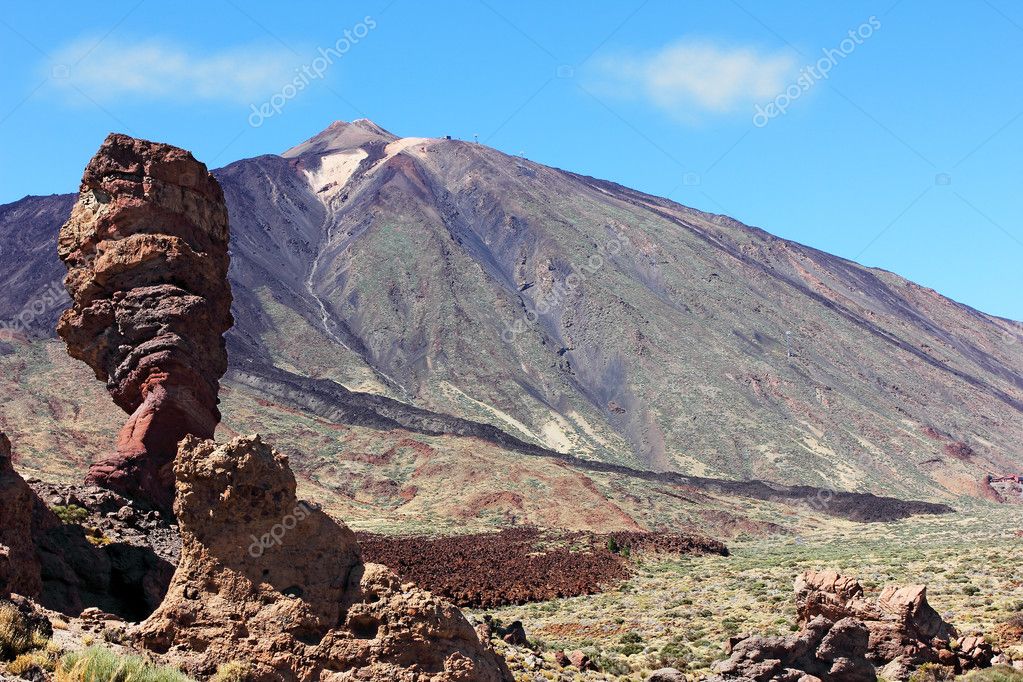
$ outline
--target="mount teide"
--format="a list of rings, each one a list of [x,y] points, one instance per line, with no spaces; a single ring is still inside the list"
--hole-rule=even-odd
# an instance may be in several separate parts
[[[960,494],[990,495],[982,476],[1019,470],[1023,429],[1023,344],[1011,344],[1012,322],[978,312],[901,278],[780,239],[727,218],[456,140],[396,137],[367,120],[335,124],[285,153],[238,161],[215,172],[227,195],[232,231],[232,275],[238,324],[229,336],[232,367],[226,384],[347,423],[474,435],[519,449],[537,447],[636,468],[740,479],[750,478],[934,499]],[[30,197],[0,208],[1,320],[25,319],[4,352],[24,355],[23,334],[50,336],[60,303],[26,315],[47,285],[63,276],[53,243],[72,201],[69,197]],[[13,421],[13,406],[5,405],[4,420]]]

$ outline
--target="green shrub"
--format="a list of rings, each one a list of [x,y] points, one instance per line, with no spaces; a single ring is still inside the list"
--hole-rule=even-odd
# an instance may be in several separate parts
[[[659,658],[661,665],[682,670],[686,669],[693,656],[688,648],[676,643],[668,643],[661,648]]]
[[[109,650],[98,647],[91,647],[84,650],[65,655],[58,664],[56,670],[56,682],[192,682],[187,676],[174,669],[154,666],[139,656],[120,656]]]
[[[66,525],[81,525],[88,517],[88,511],[80,506],[74,505],[54,505],[51,509],[58,518]]]
[[[955,676],[954,671],[952,668],[932,663],[926,663],[918,668],[909,678],[909,682],[944,682],[954,680]]]
[[[210,682],[247,682],[251,674],[251,669],[249,665],[238,661],[234,661],[221,665]]]
[[[629,656],[639,654],[645,650],[643,644],[631,643],[615,647],[613,650],[625,656]]]

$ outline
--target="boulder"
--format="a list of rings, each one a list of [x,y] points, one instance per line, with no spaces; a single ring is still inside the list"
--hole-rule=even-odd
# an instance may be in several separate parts
[[[174,468],[177,481],[175,508],[182,537],[181,559],[167,596],[157,611],[131,634],[136,644],[184,666],[196,676],[210,675],[222,661],[243,660],[252,665],[254,681],[360,680],[502,682],[512,679],[505,664],[454,606],[402,581],[383,565],[363,564],[353,532],[311,504],[296,499],[296,482],[285,458],[255,436],[238,438],[223,445],[189,436],[182,441]]]
[[[509,644],[517,646],[527,646],[529,642],[523,625],[521,621],[515,621],[501,632],[503,641]]]
[[[946,642],[956,635],[954,628],[944,621],[938,613],[927,602],[926,585],[911,585],[907,586],[887,585],[877,599],[877,607],[881,614],[882,619],[890,619],[898,622],[909,636],[922,641],[937,639]]]
[[[596,667],[587,655],[580,650],[575,650],[568,653],[567,656],[569,663],[577,668],[581,671],[595,671]]]
[[[664,668],[655,671],[648,677],[646,682],[687,682],[687,679],[682,672],[674,668]]]
[[[810,570],[795,579],[795,587],[797,615],[800,623],[810,622],[817,615],[835,621],[851,616],[867,619],[877,616],[873,607],[864,597],[864,590],[856,579],[844,576],[833,570],[815,571]]]
[[[921,664],[930,663],[943,666],[957,673],[988,666],[997,652],[980,637],[966,637],[955,648],[952,643],[958,635],[954,627],[943,620],[927,601],[926,585],[887,585],[873,602],[868,600],[858,582],[835,571],[807,571],[797,578],[794,585],[799,622],[806,623],[817,617],[836,619],[853,619],[865,627],[869,635],[865,657],[882,669],[882,674],[887,680],[906,680]],[[847,648],[845,643],[837,649]]]
[[[778,680],[794,682],[816,678],[838,682],[873,682],[876,678],[873,665],[865,658],[869,634],[863,625],[852,619],[843,619],[836,623],[818,615],[795,634],[782,637],[751,636],[735,644],[729,659],[715,665],[715,671],[722,680],[754,680],[759,681]]]
[[[989,667],[996,655],[994,648],[982,636],[967,636],[961,640],[956,652],[960,669],[969,669]]]
[[[84,170],[78,201],[58,237],[58,253],[68,270],[65,284],[74,305],[62,315],[57,329],[71,356],[86,362],[106,385],[116,404],[131,415],[119,435],[113,453],[100,458],[92,466],[87,480],[169,510],[173,497],[172,463],[178,442],[188,434],[210,439],[221,417],[217,408],[219,380],[228,367],[223,334],[231,327],[227,211],[221,187],[204,166],[183,149],[111,133]]]

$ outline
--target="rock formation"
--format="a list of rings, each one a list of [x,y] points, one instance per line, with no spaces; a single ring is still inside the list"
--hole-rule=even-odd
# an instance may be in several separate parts
[[[716,665],[714,670],[725,680],[741,679],[758,681],[801,682],[828,680],[835,682],[874,682],[876,676],[874,667],[866,658],[870,633],[862,623],[852,618],[845,618],[835,622],[819,616],[804,625],[798,633],[782,637],[751,636],[736,643],[731,650],[729,659]]]
[[[722,680],[830,680],[851,682],[875,679],[875,673],[888,680],[907,680],[915,669],[926,663],[942,666],[950,675],[990,666],[995,653],[980,635],[959,638],[956,631],[927,602],[925,585],[886,586],[875,601],[868,600],[859,582],[832,570],[806,572],[795,580],[796,606],[801,632],[788,637],[749,636],[732,642],[729,659],[715,666]]]
[[[36,597],[42,590],[41,568],[32,535],[33,522],[32,518],[36,500],[35,495],[19,474],[14,470],[11,460],[11,444],[6,435],[0,432],[0,599],[14,593]]]
[[[35,599],[49,609],[76,616],[87,607],[98,607],[128,618],[143,618],[154,610],[161,600],[172,573],[171,562],[150,550],[153,527],[144,529],[148,537],[132,542],[115,540],[97,529],[103,539],[98,546],[92,543],[81,525],[63,523],[24,479],[12,468],[10,441],[0,432],[0,599],[14,593]],[[126,508],[127,501],[111,492],[93,487],[84,489],[72,499],[55,499],[51,503],[73,507],[100,517],[114,510]],[[97,525],[112,523],[109,518],[97,518]]]
[[[254,666],[254,680],[388,680],[418,682],[481,682],[510,680],[508,669],[455,607],[401,581],[384,566],[362,563],[354,533],[312,505],[297,500],[296,483],[285,458],[255,436],[236,439],[224,445],[188,436],[182,441],[174,468],[177,479],[175,509],[182,535],[181,559],[164,604],[134,632],[135,641],[200,675],[211,673],[219,663],[239,659]]]
[[[835,621],[852,620],[862,625],[869,635],[866,656],[878,669],[879,674],[889,680],[906,680],[918,666],[928,663],[945,666],[952,674],[989,666],[995,653],[982,637],[972,636],[960,638],[954,627],[948,623],[928,604],[925,585],[886,586],[875,601],[867,600],[860,582],[831,570],[806,572],[795,580],[796,606],[800,624],[806,626],[819,620]]]
[[[85,169],[77,203],[59,235],[58,254],[69,270],[65,283],[74,305],[59,319],[58,332],[67,344],[69,354],[86,362],[107,385],[115,403],[131,415],[118,437],[114,453],[98,460],[91,468],[88,480],[169,509],[173,494],[172,463],[178,442],[188,434],[210,439],[221,417],[217,408],[219,381],[227,366],[224,333],[231,327],[227,212],[221,186],[189,152],[170,146],[111,133]]]

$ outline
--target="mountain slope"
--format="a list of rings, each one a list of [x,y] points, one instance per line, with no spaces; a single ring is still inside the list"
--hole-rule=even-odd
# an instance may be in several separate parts
[[[962,493],[985,496],[982,475],[1021,469],[1023,348],[1003,341],[1011,323],[975,311],[884,271],[872,270],[737,223],[609,183],[511,157],[481,145],[441,139],[397,138],[369,121],[340,122],[286,153],[239,161],[217,171],[230,207],[236,328],[229,335],[232,369],[228,384],[256,376],[269,393],[280,372],[397,399],[420,408],[493,425],[515,439],[579,457],[649,469],[740,479],[749,478],[935,499]],[[4,320],[31,304],[39,289],[7,266],[14,261],[48,277],[57,260],[47,243],[63,220],[67,197],[29,198],[0,209],[0,242],[35,246],[1,254]],[[38,330],[48,330],[49,312],[40,316]]]

